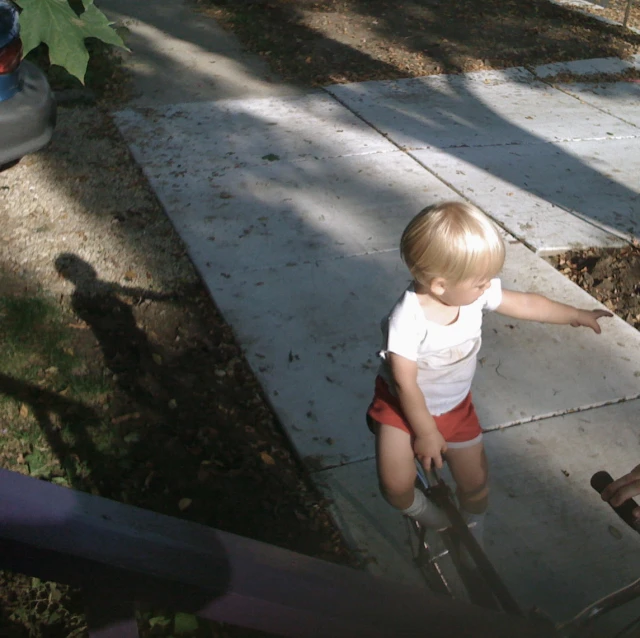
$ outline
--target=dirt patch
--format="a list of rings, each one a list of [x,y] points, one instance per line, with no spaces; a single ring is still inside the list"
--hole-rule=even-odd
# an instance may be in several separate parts
[[[577,8],[591,15],[599,16],[618,23],[624,24],[626,16],[626,26],[634,28],[640,28],[640,5],[634,0],[609,0],[611,1],[601,3],[607,5],[606,7],[596,3],[592,3],[587,5],[581,5]]]
[[[550,259],[557,269],[634,327],[640,330],[640,246],[636,245],[617,250],[611,249],[591,249],[580,251],[571,251]]]
[[[589,58],[615,56],[625,58],[639,49],[640,36],[620,27],[610,26],[544,0],[505,1],[479,0],[416,0],[399,4],[381,0],[258,0],[230,3],[225,0],[198,0],[198,6],[239,37],[248,49],[266,58],[274,70],[286,79],[314,86],[345,82],[388,79],[446,73],[458,73],[523,65],[534,66],[547,63]]]

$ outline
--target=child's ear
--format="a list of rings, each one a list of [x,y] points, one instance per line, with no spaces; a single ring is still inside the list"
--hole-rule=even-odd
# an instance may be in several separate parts
[[[430,281],[429,287],[430,291],[433,295],[438,297],[444,295],[446,288],[446,280],[441,277],[437,277]]]

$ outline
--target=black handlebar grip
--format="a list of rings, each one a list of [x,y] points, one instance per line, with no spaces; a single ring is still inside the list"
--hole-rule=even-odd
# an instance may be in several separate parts
[[[629,499],[617,507],[611,506],[622,520],[634,530],[640,533],[640,520],[633,516],[632,512],[638,505],[633,499]],[[613,482],[613,479],[609,473],[605,471],[599,471],[592,476],[590,483],[593,488],[600,494],[607,486]]]
[[[597,491],[598,493],[602,493],[607,486],[613,482],[613,479],[609,473],[605,471],[599,471],[592,476],[590,481],[591,487]]]

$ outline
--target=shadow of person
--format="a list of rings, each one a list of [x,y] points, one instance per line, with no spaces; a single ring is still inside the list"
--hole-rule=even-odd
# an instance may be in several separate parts
[[[99,279],[96,270],[88,263],[73,253],[62,253],[55,259],[55,267],[60,275],[76,286],[72,296],[72,307],[77,316],[89,326],[98,342],[103,353],[105,366],[111,371],[118,386],[126,393],[145,403],[154,402],[162,393],[158,368],[151,345],[145,332],[138,327],[131,304],[121,300],[121,296],[130,297],[135,304],[145,300],[162,301],[172,299],[173,295],[161,294],[134,287],[128,287]]]

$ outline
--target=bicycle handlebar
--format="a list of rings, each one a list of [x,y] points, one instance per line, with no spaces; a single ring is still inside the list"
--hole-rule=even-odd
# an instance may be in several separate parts
[[[635,518],[632,513],[638,505],[633,499],[629,499],[621,505],[616,507],[612,505],[611,506],[618,516],[629,526],[635,531],[640,533],[640,519]],[[605,471],[599,471],[592,476],[590,483],[593,488],[600,494],[607,486],[613,482],[613,479],[609,473]]]
[[[625,604],[640,597],[640,578],[625,587],[606,596],[587,607],[571,620],[557,626],[558,634],[564,638],[575,638],[584,635],[584,630],[600,617]],[[640,519],[636,519],[631,513],[637,506],[633,499],[629,499],[617,507],[611,506],[621,519],[635,531],[640,532]],[[600,495],[605,488],[613,482],[611,475],[605,471],[599,471],[592,476],[590,484]],[[627,631],[622,631],[619,635]]]

